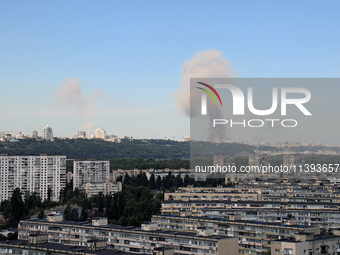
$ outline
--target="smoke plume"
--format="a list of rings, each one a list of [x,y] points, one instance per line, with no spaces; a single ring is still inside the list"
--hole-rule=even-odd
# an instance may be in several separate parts
[[[78,112],[78,113],[82,118],[80,125],[79,123],[79,128],[84,130],[88,133],[93,133],[93,124],[87,120],[96,113],[97,103],[102,94],[102,90],[98,89],[90,94],[85,94],[83,93],[80,79],[72,77],[73,78],[68,78],[64,80],[59,89],[55,94],[55,99],[58,104],[64,107],[67,107],[74,110]]]
[[[190,117],[190,78],[225,78],[234,77],[238,75],[237,73],[232,70],[231,62],[224,58],[224,53],[220,51],[213,49],[209,49],[204,51],[198,51],[194,54],[192,58],[183,62],[180,85],[178,89],[174,94],[176,101],[176,108],[186,115]],[[198,90],[197,93],[201,93]]]
[[[183,62],[180,85],[178,89],[174,94],[176,101],[176,108],[182,113],[193,118],[199,114],[200,109],[196,107],[190,110],[190,98],[193,100],[197,100],[197,102],[191,102],[194,105],[200,105],[200,94],[203,93],[199,90],[190,88],[190,78],[230,78],[237,77],[238,73],[234,72],[230,61],[226,60],[223,52],[213,49],[209,49],[204,51],[195,52],[192,58]],[[209,140],[218,141],[223,141],[230,137],[226,129],[225,125],[220,125],[213,130],[210,127],[209,134]],[[207,108],[211,124],[213,119],[222,117],[223,115],[220,108],[214,108],[214,111],[209,111],[210,107]],[[209,99],[208,101],[208,106],[212,103]]]

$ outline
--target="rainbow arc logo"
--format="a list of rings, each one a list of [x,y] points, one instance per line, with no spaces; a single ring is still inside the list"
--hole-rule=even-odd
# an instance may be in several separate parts
[[[211,86],[207,84],[201,82],[197,82],[197,83],[205,86],[211,90],[218,98],[221,105],[222,107],[222,102],[220,97],[216,90]],[[204,91],[213,99],[213,100],[215,104],[216,105],[217,105],[216,101],[213,95],[209,90],[199,87],[196,88]]]

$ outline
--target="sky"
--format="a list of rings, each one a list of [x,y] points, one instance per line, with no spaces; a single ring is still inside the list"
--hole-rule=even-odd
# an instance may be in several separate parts
[[[36,129],[40,136],[43,128],[47,124],[52,127],[55,136],[71,137],[84,128],[90,136],[99,127],[104,128],[108,134],[120,136],[129,135],[138,138],[168,138],[182,140],[184,136],[190,136],[189,118],[178,105],[178,96],[187,76],[186,64],[203,52],[217,52],[218,58],[223,58],[229,71],[235,76],[242,78],[327,78],[340,76],[340,52],[338,27],[340,23],[340,1],[201,1],[75,1],[0,1],[0,85],[1,91],[0,132],[22,132],[29,135]],[[334,141],[334,137],[314,137],[310,134],[309,141],[327,143]],[[209,58],[198,64],[204,66]],[[332,112],[334,118],[340,116]]]

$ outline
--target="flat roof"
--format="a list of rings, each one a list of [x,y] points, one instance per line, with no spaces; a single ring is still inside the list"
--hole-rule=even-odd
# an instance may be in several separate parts
[[[308,229],[316,228],[316,226],[295,225],[288,225],[279,223],[265,222],[260,221],[244,220],[229,220],[225,218],[214,218],[206,216],[188,216],[186,217],[177,215],[165,214],[160,214],[152,216],[155,217],[162,217],[175,218],[190,219],[203,220],[207,220],[223,222],[230,222],[241,223],[250,224],[263,225],[281,227],[285,227],[298,228],[303,229],[301,228]]]
[[[288,202],[274,201],[234,201],[206,200],[191,200],[187,201],[179,200],[166,200],[162,201],[163,205],[165,203],[215,203],[234,204],[232,203],[241,204],[274,204],[287,205],[291,204],[306,205],[331,205],[340,206],[340,203],[319,202],[296,202],[292,201]]]
[[[140,227],[128,226],[117,225],[111,224],[103,226],[94,226],[90,223],[78,222],[69,221],[55,222],[49,222],[45,220],[39,219],[32,219],[28,220],[23,220],[19,222],[29,222],[44,223],[56,226],[60,225],[61,228],[64,225],[84,227],[88,227],[97,229],[106,230],[111,231],[109,230],[130,231],[142,232],[145,234],[154,235],[158,235],[160,236],[165,235],[180,236],[190,238],[196,237],[194,238],[216,239],[226,239],[235,238],[222,235],[224,236],[216,235],[209,235],[205,236],[197,235],[197,233],[193,232],[185,232],[170,230],[151,230],[149,231],[145,230],[141,230],[141,228]]]
[[[322,240],[335,239],[340,239],[340,236],[335,235],[331,234],[329,235],[325,235],[319,234],[321,235],[315,235],[313,236],[313,240],[308,240],[305,242],[312,241]],[[295,243],[299,243],[302,241],[296,241],[295,238],[290,238],[292,239],[282,239],[274,240],[272,241],[283,242]]]
[[[51,250],[52,252],[67,253],[71,254],[73,252],[77,253],[78,252],[82,254],[86,251],[86,254],[103,255],[110,255],[114,254],[119,255],[131,255],[136,253],[134,253],[126,252],[118,250],[108,249],[93,251],[88,250],[86,246],[65,245],[56,243],[42,243],[38,245],[39,244],[29,244],[27,240],[12,240],[10,241],[4,241],[0,242],[0,247],[15,248],[20,249],[43,250]]]

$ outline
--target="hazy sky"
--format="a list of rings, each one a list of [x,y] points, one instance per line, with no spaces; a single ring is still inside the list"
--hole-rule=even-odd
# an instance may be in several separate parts
[[[339,45],[340,1],[334,1],[166,1],[0,1],[0,78],[1,94],[0,131],[31,133],[36,129],[40,134],[46,124],[52,126],[55,135],[72,137],[77,130],[85,129],[90,133],[98,127],[104,128],[108,134],[129,135],[139,138],[170,138],[181,139],[189,134],[189,118],[177,109],[175,96],[185,74],[182,64],[194,57],[196,52],[214,49],[222,54],[217,57],[225,59],[228,67],[239,77],[340,77],[340,49]]]

